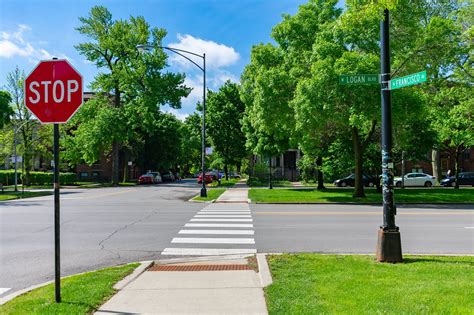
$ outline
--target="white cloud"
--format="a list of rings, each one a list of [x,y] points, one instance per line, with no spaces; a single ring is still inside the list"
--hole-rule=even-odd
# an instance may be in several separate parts
[[[17,30],[9,32],[10,31],[0,31],[1,38],[0,43],[0,58],[7,58],[18,57],[27,58],[30,63],[36,63],[41,60],[50,59],[54,56],[63,59],[67,59],[72,62],[72,59],[61,53],[57,53],[53,54],[43,48],[38,47],[38,48],[33,47],[32,43],[25,39],[25,33],[32,30],[30,26],[23,24],[18,24]],[[40,41],[39,44],[43,45],[48,42]]]
[[[175,43],[170,43],[169,46],[170,47],[186,50],[201,55],[204,53],[206,54],[206,68],[215,69],[232,65],[236,63],[239,60],[240,56],[233,47],[226,46],[226,45],[217,43],[213,41],[200,39],[188,34],[184,35],[178,34],[178,38],[179,42]],[[171,61],[187,68],[189,68],[190,64],[186,59],[176,55],[171,56]],[[202,59],[191,55],[185,54],[198,64],[202,65]]]

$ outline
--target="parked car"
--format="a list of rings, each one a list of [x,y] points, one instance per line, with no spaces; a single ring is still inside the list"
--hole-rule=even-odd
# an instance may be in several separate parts
[[[213,178],[211,174],[207,173],[205,175],[205,182],[207,183],[211,183],[213,182]],[[200,185],[202,182],[202,174],[200,174],[197,181]]]
[[[474,186],[474,172],[460,172],[458,175],[458,184],[461,185],[470,185]],[[451,176],[442,180],[441,179],[440,185],[443,186],[449,186],[454,187],[455,185],[455,176]]]
[[[335,180],[334,183],[337,187],[355,186],[355,174],[350,174],[350,175],[344,178]],[[375,186],[374,185],[375,181],[372,177],[367,175],[363,175],[362,177],[364,186],[371,187]]]
[[[169,171],[163,171],[161,174],[162,180],[165,182],[171,182],[175,181],[175,177],[172,172],[168,170]]]
[[[162,178],[160,173],[158,172],[148,172],[148,173],[141,175],[138,180],[138,184],[155,184],[160,183],[162,182]]]
[[[229,178],[239,179],[241,178],[240,174],[233,172],[229,172],[228,174]]]
[[[404,186],[421,186],[430,187],[434,185],[435,185],[435,180],[436,178],[428,174],[422,173],[409,173],[404,176]],[[394,184],[397,188],[402,186],[402,179],[401,177],[398,177],[394,178]]]
[[[210,171],[206,173],[207,176],[207,174],[211,175],[213,180],[220,180],[222,177],[221,173],[218,172],[213,170],[214,171]]]

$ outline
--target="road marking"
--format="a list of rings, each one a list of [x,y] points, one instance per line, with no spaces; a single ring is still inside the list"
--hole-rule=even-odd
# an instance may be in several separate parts
[[[255,240],[252,238],[172,238],[174,239],[170,242],[172,243],[191,244],[255,244]]]
[[[465,229],[474,229],[474,227],[465,227]]]
[[[260,212],[254,212],[254,214],[261,215],[320,215],[381,215],[381,212],[339,212],[341,211],[333,212],[316,212],[314,211],[300,212],[294,211],[296,212],[287,211],[289,212],[275,212],[271,211],[267,212],[263,212],[259,211]],[[402,216],[409,215],[465,215],[474,214],[474,212],[470,211],[461,212],[457,211],[449,212],[412,212],[405,211],[397,213]]]
[[[189,221],[194,222],[230,222],[252,222],[252,219],[192,219]]]
[[[228,224],[208,223],[188,223],[184,225],[186,226],[184,227],[213,227],[232,228],[253,228],[253,224]]]
[[[179,234],[206,234],[225,235],[254,235],[254,231],[252,230],[181,230],[180,229]]]
[[[201,211],[197,213],[200,214],[251,214],[251,212],[249,211]]]
[[[256,254],[257,250],[255,249],[224,249],[202,248],[165,248],[161,255],[200,255],[205,256],[212,255],[210,256],[219,255],[245,254]]]
[[[114,195],[122,194],[134,191],[135,190],[128,189],[130,190],[126,190],[117,192],[101,194],[91,196],[79,197],[72,197],[68,198],[68,197],[61,198],[61,200],[76,200],[91,199]]]
[[[0,295],[12,289],[10,288],[0,288]]]
[[[251,215],[206,215],[198,215],[200,214],[196,215],[195,214],[194,218],[251,218]]]

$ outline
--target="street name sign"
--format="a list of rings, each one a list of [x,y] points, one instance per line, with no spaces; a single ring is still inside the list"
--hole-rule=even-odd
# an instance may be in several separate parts
[[[339,83],[342,85],[346,85],[350,84],[355,85],[376,84],[380,83],[379,82],[379,75],[377,74],[357,74],[355,75],[341,75],[339,78]]]
[[[24,90],[25,92],[25,105],[43,124],[52,123],[65,123],[70,119],[83,103],[83,88],[82,77],[72,66],[67,60],[50,60],[46,61],[41,61],[29,75],[25,80]]]
[[[388,88],[389,90],[393,90],[408,86],[415,85],[427,81],[427,75],[426,70],[421,72],[416,73],[406,76],[398,78],[393,79],[388,82]]]

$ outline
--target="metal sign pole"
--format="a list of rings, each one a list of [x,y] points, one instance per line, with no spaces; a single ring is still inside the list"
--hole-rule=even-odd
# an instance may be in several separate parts
[[[60,201],[59,166],[59,125],[54,123],[54,190],[54,233],[55,255],[55,300],[58,304],[61,302],[60,279]]]
[[[382,128],[382,180],[383,202],[383,223],[378,232],[377,253],[376,251],[377,260],[383,262],[402,262],[401,244],[399,228],[395,224],[395,219],[396,209],[394,204],[393,191],[393,171],[392,148],[391,92],[388,88],[388,84],[390,79],[390,59],[389,36],[389,12],[386,8],[384,11],[384,18],[380,23],[381,31],[380,35],[381,54],[380,58],[381,62],[381,84]]]

